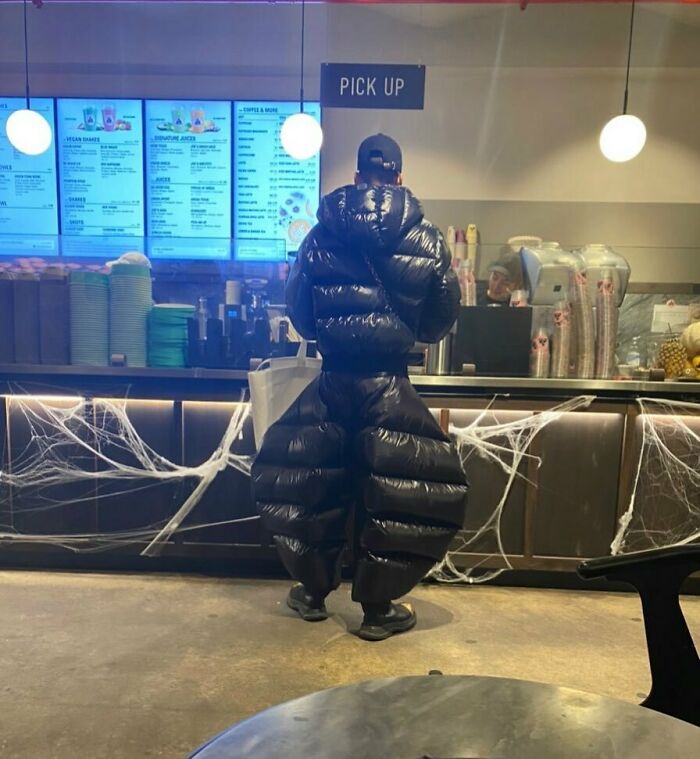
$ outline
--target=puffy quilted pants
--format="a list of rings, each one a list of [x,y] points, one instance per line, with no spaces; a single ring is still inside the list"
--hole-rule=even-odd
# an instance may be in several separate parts
[[[442,559],[457,529],[463,524],[467,487],[458,454],[405,376],[388,375],[362,376],[325,371],[266,434],[252,470],[254,495],[259,513],[274,539],[287,571],[315,597],[322,598],[339,585],[342,560],[347,541],[351,541],[354,567],[353,600],[372,604],[395,599],[409,592],[436,562]]]

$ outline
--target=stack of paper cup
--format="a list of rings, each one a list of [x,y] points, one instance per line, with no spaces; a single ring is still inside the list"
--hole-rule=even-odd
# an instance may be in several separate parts
[[[478,242],[478,230],[476,224],[469,224],[466,229],[467,257],[472,263],[473,268],[476,269]]]
[[[550,356],[549,338],[545,329],[541,327],[532,339],[530,358],[530,376],[534,378],[546,378],[549,376]]]
[[[135,264],[122,264],[112,265],[110,276],[110,355],[125,355],[127,366],[144,368],[147,364],[147,319],[153,305],[151,273],[148,267]]]
[[[458,280],[460,285],[461,297],[461,304],[464,306],[477,306],[476,285],[476,280],[473,268],[473,262],[469,259],[460,261],[459,267],[457,271]]]
[[[619,315],[612,276],[609,271],[604,271],[598,283],[596,298],[596,318],[597,330],[595,375],[597,379],[609,379],[613,377],[615,369],[615,353],[617,342],[618,319]]]
[[[454,226],[449,226],[447,230],[446,241],[447,246],[450,252],[451,258],[454,260],[456,257],[456,251],[455,247],[456,241],[456,230]]]
[[[591,300],[588,290],[585,272],[576,270],[572,275],[571,288],[570,292],[575,324],[576,338],[576,377],[581,378],[593,378],[595,371],[595,325]]]
[[[568,378],[569,372],[571,337],[571,310],[568,301],[562,300],[555,303],[553,307],[552,351],[551,372],[551,378]]]

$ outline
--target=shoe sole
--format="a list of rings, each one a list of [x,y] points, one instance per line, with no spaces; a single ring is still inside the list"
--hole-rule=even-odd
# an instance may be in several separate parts
[[[309,610],[309,607],[302,603],[294,601],[293,599],[287,598],[287,606],[296,612],[305,621],[312,622],[325,621],[328,617],[328,613],[320,610]]]
[[[357,633],[358,637],[367,641],[376,642],[388,639],[395,634],[405,632],[414,628],[417,622],[417,618],[414,614],[411,618],[402,622],[389,623],[385,626],[362,626]]]

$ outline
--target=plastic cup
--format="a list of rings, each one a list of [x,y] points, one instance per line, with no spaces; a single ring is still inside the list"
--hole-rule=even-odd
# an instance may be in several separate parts
[[[103,105],[102,112],[102,118],[104,130],[108,132],[116,131],[116,108],[114,104]]]
[[[203,133],[205,126],[205,112],[203,108],[195,108],[191,110],[191,131],[194,133]]]
[[[97,127],[97,108],[93,106],[87,106],[83,108],[83,115],[84,129],[87,131],[96,131]]]
[[[187,128],[186,123],[186,113],[184,108],[180,107],[174,107],[171,112],[172,123],[174,132],[185,132]]]

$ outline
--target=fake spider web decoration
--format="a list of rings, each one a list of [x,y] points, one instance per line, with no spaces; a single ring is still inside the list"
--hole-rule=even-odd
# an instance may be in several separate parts
[[[449,431],[458,449],[464,468],[470,458],[476,456],[494,464],[505,474],[506,480],[503,492],[494,510],[482,524],[474,528],[461,530],[456,537],[457,545],[450,550],[444,559],[432,569],[428,576],[440,582],[453,583],[482,583],[491,580],[512,567],[503,543],[501,524],[508,498],[517,479],[522,477],[521,466],[526,460],[534,460],[539,467],[541,459],[528,452],[534,439],[543,429],[567,414],[587,408],[595,400],[595,396],[578,396],[547,410],[529,415],[517,420],[492,424],[481,424],[491,410],[490,406],[483,410],[474,421],[465,427],[450,425]],[[475,549],[486,538],[492,538],[498,549],[490,555],[485,555],[475,564],[465,569],[458,568],[454,562],[461,553],[484,553]],[[495,569],[486,569],[482,566],[494,557],[498,557],[505,566]]]
[[[638,403],[640,413],[636,420],[636,436],[641,444],[638,452],[629,506],[621,518],[618,531],[611,546],[612,554],[700,542],[700,403],[644,398],[639,398]]]
[[[250,410],[249,404],[236,404],[221,441],[206,461],[196,466],[185,466],[169,460],[150,447],[139,435],[128,415],[127,403],[121,400],[70,398],[54,401],[16,395],[11,398],[12,410],[27,428],[29,441],[22,452],[12,458],[11,466],[4,462],[0,475],[0,484],[3,507],[0,513],[0,542],[27,542],[57,545],[76,552],[89,552],[149,541],[142,555],[156,555],[164,543],[177,533],[221,525],[258,520],[256,516],[202,524],[182,525],[185,519],[195,508],[219,473],[231,466],[249,475],[252,457],[234,453],[231,448],[240,437]],[[93,533],[49,534],[22,533],[6,521],[10,492],[17,498],[27,495],[31,504],[15,512],[21,516],[60,508],[75,508],[94,499],[96,485],[107,487],[103,498],[133,494],[137,496],[162,483],[187,483],[191,492],[183,497],[182,503],[168,520],[132,530]],[[55,489],[71,487],[71,499],[54,497]]]
[[[196,466],[182,466],[161,455],[141,438],[128,415],[127,402],[120,400],[63,399],[59,402],[19,394],[11,397],[12,408],[29,430],[29,445],[0,471],[0,541],[41,543],[59,546],[81,554],[148,542],[144,555],[157,555],[164,543],[181,532],[259,520],[258,516],[184,525],[218,475],[230,466],[249,476],[252,457],[233,452],[251,410],[248,403],[236,403],[223,436],[207,460]],[[611,548],[614,553],[700,541],[700,404],[640,398],[639,433],[640,444],[630,503]],[[595,396],[582,396],[514,421],[487,423],[488,407],[468,426],[450,428],[465,465],[473,456],[494,464],[505,476],[505,486],[496,506],[481,523],[459,533],[456,547],[429,574],[440,582],[486,582],[511,567],[502,539],[501,522],[508,497],[518,479],[524,477],[522,464],[540,460],[528,452],[536,435],[565,414],[587,408]],[[31,507],[21,509],[23,514],[79,507],[95,498],[95,487],[101,487],[100,496],[108,504],[110,496],[148,495],[148,489],[165,483],[185,484],[169,518],[137,529],[89,533],[43,534],[21,530],[6,520],[8,493],[30,495]],[[480,554],[475,547],[487,537],[496,548],[467,569],[457,568],[460,553]],[[494,569],[483,566],[493,557],[500,559],[500,568]],[[71,498],[66,500],[65,487],[71,487]]]

